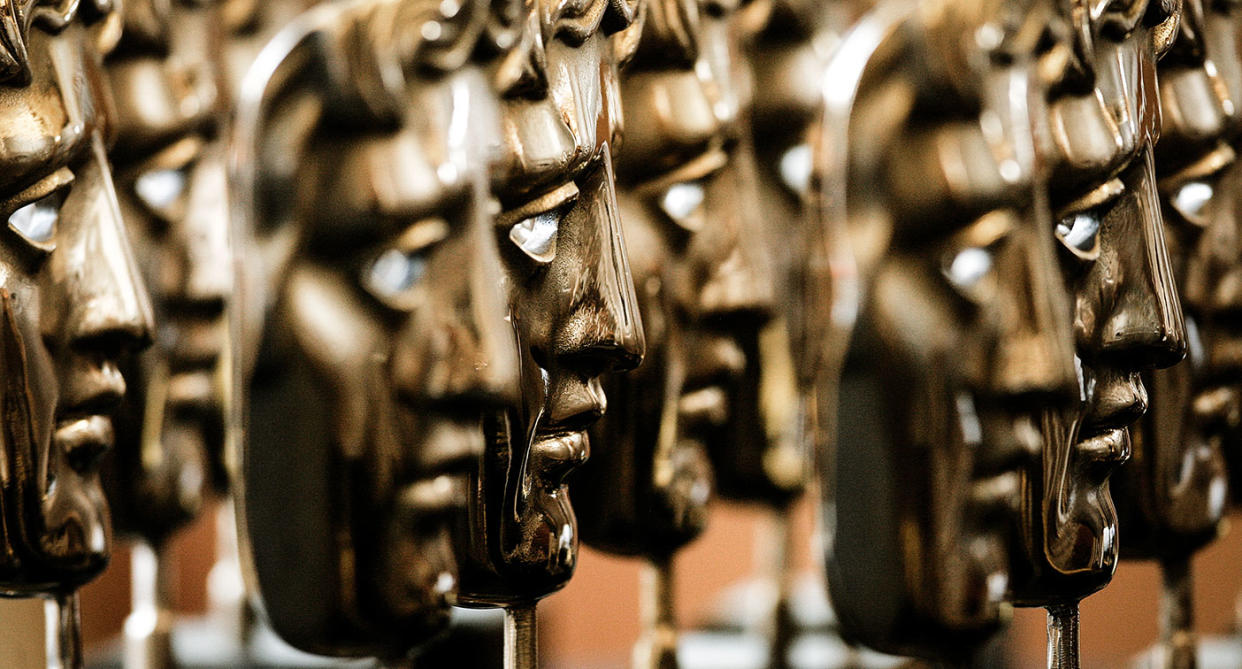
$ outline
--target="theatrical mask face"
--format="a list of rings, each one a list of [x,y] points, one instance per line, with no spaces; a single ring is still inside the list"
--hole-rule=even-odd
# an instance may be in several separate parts
[[[843,203],[844,198],[819,196],[826,187],[821,179],[812,177],[815,150],[826,131],[818,121],[824,108],[822,80],[830,57],[844,30],[859,22],[855,13],[868,8],[837,2],[827,4],[797,0],[776,0],[751,42],[751,61],[754,82],[762,82],[762,95],[755,96],[751,119],[752,133],[758,165],[760,200],[769,237],[780,240],[780,252],[772,253],[780,317],[767,330],[787,334],[797,398],[780,400],[796,407],[793,422],[800,447],[819,454],[834,448],[837,386],[857,307],[855,275],[847,235],[834,231],[834,225],[818,225],[822,202]],[[844,216],[830,217],[843,226]],[[827,188],[847,187],[843,182]]]
[[[1045,235],[1052,221],[1036,154],[1035,118],[1043,106],[1034,66],[1037,31],[1005,23],[1011,15],[986,2],[992,13],[942,15],[930,26],[915,18],[879,49],[894,60],[876,59],[876,68],[906,63],[881,80],[866,73],[850,119],[851,145],[850,235],[865,253],[866,288],[842,378],[832,493],[836,519],[829,564],[830,591],[845,637],[889,653],[963,661],[1003,623],[1015,500],[1021,496],[1021,471],[1039,460],[1040,442],[1033,403],[1068,404],[1075,390],[1069,310],[1051,238]],[[952,55],[927,46],[955,43],[936,36],[987,31],[1007,35],[1001,44],[956,68]],[[890,95],[899,86],[908,87],[899,100],[935,99],[939,107],[912,103],[905,117],[869,124],[882,107],[901,108]],[[951,81],[942,73],[965,71],[976,79]],[[848,39],[837,57],[859,57]],[[973,167],[965,173],[955,169],[957,159]],[[883,249],[868,243],[887,237]]]
[[[1073,307],[1080,400],[1071,411],[1046,410],[1042,419],[1043,463],[1029,473],[1023,505],[1023,548],[1013,567],[1014,602],[1029,605],[1076,601],[1103,587],[1111,578],[1117,559],[1117,520],[1109,489],[1109,477],[1131,454],[1128,427],[1146,410],[1147,396],[1141,372],[1175,364],[1185,353],[1185,332],[1166,247],[1151,151],[1160,126],[1154,61],[1166,48],[1169,26],[1177,24],[1155,3],[1112,4],[1089,27],[1092,43],[1076,30],[1073,54],[1050,99],[1053,176],[1051,191],[1056,219],[1054,230]]]
[[[1242,411],[1237,382],[1242,371],[1242,332],[1231,326],[1230,312],[1238,308],[1242,296],[1230,287],[1239,262],[1238,189],[1242,184],[1231,142],[1242,127],[1242,61],[1239,57],[1238,8],[1232,4],[1185,2],[1179,38],[1158,66],[1163,128],[1155,153],[1167,243],[1187,323],[1188,355],[1186,362],[1145,376],[1151,408],[1133,433],[1133,462],[1120,472],[1116,492],[1120,522],[1126,529],[1122,555],[1147,557],[1190,552],[1216,536],[1225,505],[1226,481],[1223,441],[1236,438]]]
[[[784,223],[791,231],[803,221],[802,215],[798,213],[810,179],[812,143],[816,134],[816,120],[821,107],[820,85],[829,54],[823,45],[834,32],[831,26],[833,14],[817,3],[806,4],[795,0],[780,0],[772,3],[771,13],[762,29],[757,32],[749,60],[754,74],[751,80],[763,83],[763,95],[754,96],[752,128],[760,169],[762,200],[764,208],[775,207],[784,212],[774,224]],[[796,263],[797,259],[774,255],[778,265]],[[781,277],[791,271],[785,265]]]
[[[118,209],[101,136],[99,55],[87,30],[73,17],[57,35],[47,33],[39,20],[28,36],[30,83],[22,85],[11,81],[0,87],[0,132],[4,139],[1,212],[7,221],[0,249],[4,382],[4,464],[0,478],[3,488],[3,544],[0,555],[0,591],[23,594],[72,590],[93,578],[108,564],[112,532],[98,471],[98,460],[113,444],[111,415],[126,390],[118,364],[123,354],[146,345],[151,329],[150,304],[142,288]]]
[[[517,365],[492,227],[487,168],[498,143],[497,98],[479,67],[471,61],[440,73],[409,68],[402,95],[380,95],[367,85],[382,85],[368,54],[389,54],[389,44],[340,55],[329,50],[322,58],[348,60],[326,86],[338,96],[300,88],[279,97],[268,126],[295,134],[300,119],[314,119],[295,152],[296,166],[259,196],[288,215],[258,221],[252,251],[272,263],[270,308],[248,390],[249,436],[244,463],[243,504],[259,592],[274,630],[296,647],[319,654],[400,656],[445,626],[458,581],[448,522],[467,498],[467,473],[483,452],[482,414],[517,403]],[[334,28],[356,19],[318,10],[323,42],[349,44],[401,26],[442,20],[445,34],[460,27],[450,17],[426,16],[434,2],[355,2],[341,11],[359,12],[358,24],[342,39]],[[274,135],[259,168],[289,158]],[[395,118],[375,119],[375,109],[396,111]],[[287,63],[303,62],[295,50]]]
[[[739,145],[744,101],[739,86],[733,6],[713,14],[695,0],[649,4],[651,15],[635,57],[622,82],[622,105],[629,124],[618,163],[621,211],[649,349],[643,365],[631,374],[609,376],[604,383],[613,406],[592,433],[594,442],[609,445],[584,468],[578,501],[586,541],[622,553],[667,554],[695,537],[704,526],[713,482],[708,450],[731,462],[721,476],[737,487],[746,475],[765,480],[761,457],[768,445],[758,410],[758,332],[771,315],[772,285],[751,152]],[[659,13],[678,13],[689,27],[687,43],[678,42]],[[668,98],[681,101],[675,107],[660,103]]]
[[[222,459],[225,378],[221,368],[225,337],[224,305],[232,289],[232,268],[227,236],[228,222],[224,146],[218,134],[223,108],[219,103],[218,50],[213,32],[220,15],[208,6],[190,6],[179,1],[162,7],[157,3],[129,2],[122,9],[127,22],[120,50],[106,62],[118,113],[113,157],[122,212],[139,257],[160,326],[154,347],[133,363],[135,381],[118,418],[116,458],[109,476],[117,526],[159,542],[198,514],[208,484],[223,490],[227,485]]]
[[[507,97],[503,106],[504,160],[494,179],[504,209],[494,221],[509,293],[510,318],[520,357],[521,407],[495,418],[459,540],[459,550],[463,555],[460,599],[467,605],[491,606],[533,602],[563,586],[572,574],[577,555],[577,526],[565,478],[589,457],[587,429],[604,413],[607,403],[600,376],[633,368],[644,354],[643,334],[618,216],[610,151],[620,127],[617,70],[623,33],[605,34],[632,21],[632,8],[610,1],[601,16],[589,6],[547,8],[538,3],[519,48],[501,67],[502,78],[516,62],[540,69],[506,80],[505,89],[524,93]]]

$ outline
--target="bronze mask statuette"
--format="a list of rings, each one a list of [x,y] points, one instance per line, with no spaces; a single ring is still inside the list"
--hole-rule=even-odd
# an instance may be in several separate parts
[[[230,648],[221,649],[217,643],[212,645],[216,652],[244,658],[253,646],[250,642],[264,621],[256,616],[244,582],[238,538],[238,523],[232,488],[216,490],[221,495],[215,513],[214,563],[207,577],[207,611],[210,633],[230,644]],[[277,32],[308,8],[315,4],[315,0],[212,0],[218,24],[213,26],[220,32],[219,58],[215,65],[223,82],[221,96],[229,110],[237,108],[243,78],[254,62],[258,54]],[[241,422],[237,417],[236,387],[226,388],[226,430],[223,448],[218,453],[220,460],[210,464],[209,471],[227,475],[222,479],[214,479],[213,483],[229,487],[238,475],[241,448],[238,432]],[[233,373],[232,365],[246,363],[234,354],[244,350],[240,343],[243,339],[256,340],[257,334],[247,332],[247,327],[262,327],[263,319],[261,313],[245,318],[225,318],[230,324],[229,345],[221,364],[230,365],[228,376],[236,381],[242,375]],[[264,291],[248,289],[244,283],[247,277],[256,278],[261,272],[240,273],[234,270],[232,293],[225,309],[242,308],[243,296]],[[223,130],[225,144],[229,144],[231,129],[227,127]]]
[[[133,610],[125,628],[125,667],[167,667],[171,665],[172,581],[175,565],[165,546],[170,536],[197,516],[210,489],[226,489],[222,460],[225,412],[223,352],[226,332],[224,304],[231,291],[232,265],[229,251],[222,117],[216,6],[134,0],[122,5],[122,40],[105,63],[117,112],[112,157],[122,213],[142,266],[160,328],[155,345],[126,368],[131,389],[116,419],[117,448],[105,476],[117,529],[138,536],[132,557]]]
[[[1196,644],[1192,622],[1190,558],[1218,535],[1226,503],[1227,479],[1223,446],[1238,437],[1242,359],[1236,352],[1240,343],[1235,317],[1242,300],[1234,277],[1242,268],[1238,238],[1242,171],[1237,166],[1235,148],[1242,125],[1242,60],[1239,55],[1238,6],[1234,3],[1185,1],[1178,39],[1158,66],[1163,125],[1155,156],[1167,242],[1185,316],[1189,347],[1185,363],[1144,375],[1150,409],[1132,432],[1132,461],[1115,476],[1114,494],[1118,507],[1122,558],[1159,559],[1164,579],[1160,643],[1152,659],[1162,668],[1190,669],[1196,665]]]
[[[111,526],[98,471],[99,458],[113,445],[112,413],[126,390],[119,364],[124,354],[147,345],[151,331],[151,307],[140,281],[118,207],[104,148],[106,89],[99,56],[115,41],[117,25],[106,17],[111,7],[88,2],[60,6],[41,2],[12,7],[0,19],[6,38],[0,52],[0,129],[5,165],[0,210],[7,221],[0,291],[5,419],[4,465],[0,469],[0,591],[11,596],[49,596],[61,601],[59,662],[66,667],[82,666],[77,633],[77,588],[98,575],[108,563],[111,547]]]
[[[1046,183],[1038,148],[1043,94],[1035,68],[1052,7],[1046,2],[913,3],[900,1],[879,4],[845,37],[829,66],[829,73],[850,74],[851,80],[828,79],[839,86],[858,86],[851,106],[838,112],[839,91],[825,91],[827,111],[815,166],[846,171],[844,213],[861,280],[862,302],[841,381],[838,437],[825,474],[829,591],[844,637],[882,651],[964,666],[1010,616],[1006,595],[1016,499],[1021,495],[1021,470],[1039,461],[1036,406],[1068,404],[1076,395],[1069,310],[1053,244]],[[986,43],[956,38],[977,33],[995,37]],[[848,146],[832,145],[845,132]]]
[[[521,397],[519,407],[494,415],[487,425],[488,444],[472,479],[468,508],[460,520],[456,542],[462,565],[459,600],[465,606],[506,608],[506,667],[536,666],[535,602],[565,585],[576,565],[578,532],[565,478],[588,457],[587,429],[605,412],[606,400],[600,376],[633,368],[643,356],[644,340],[617,210],[611,153],[621,128],[618,70],[637,38],[636,7],[621,0],[594,0],[580,4],[539,0],[529,3],[530,13],[517,47],[497,66],[497,88],[501,92],[502,160],[492,179],[501,207],[494,220],[509,301],[509,318],[518,349]]]
[[[738,76],[737,7],[732,3],[664,0],[649,3],[642,37],[621,81],[621,102],[628,124],[618,161],[619,205],[647,341],[647,355],[637,371],[605,379],[610,411],[590,432],[596,451],[576,479],[577,501],[584,540],[605,550],[646,558],[642,598],[643,630],[634,654],[636,667],[670,667],[676,664],[676,625],[672,618],[672,562],[675,552],[699,534],[706,522],[712,482],[709,450],[720,450],[733,468],[753,464],[737,460],[734,446],[760,450],[766,442],[759,416],[757,341],[759,330],[772,316],[772,280],[755,182],[753,156],[744,140],[748,96]]]
[[[238,494],[256,589],[275,632],[297,648],[319,654],[378,657],[395,665],[447,624],[458,581],[448,522],[467,498],[467,476],[484,449],[483,412],[518,405],[518,369],[494,235],[488,169],[501,143],[497,99],[480,62],[513,44],[513,17],[479,1],[458,5],[425,0],[357,0],[321,5],[295,20],[264,49],[243,85],[235,137],[241,252],[246,254],[247,288],[260,291],[240,314],[264,314],[257,340],[245,338],[247,437]]]
[[[807,630],[795,607],[795,596],[807,594],[806,580],[795,572],[791,506],[812,482],[824,486],[815,473],[816,454],[829,453],[835,439],[837,385],[857,309],[857,275],[847,235],[835,229],[846,224],[844,215],[821,214],[818,204],[836,199],[835,191],[846,184],[826,186],[821,174],[814,177],[813,148],[827,128],[820,128],[826,68],[844,33],[857,19],[851,13],[865,9],[841,1],[771,0],[765,12],[749,11],[754,27],[747,46],[753,81],[759,88],[753,98],[751,128],[758,169],[756,179],[769,240],[780,240],[772,246],[778,315],[761,334],[760,352],[772,352],[774,342],[790,351],[780,358],[769,355],[764,361],[760,397],[768,443],[751,453],[762,455],[762,465],[750,462],[749,469],[767,474],[767,485],[722,485],[721,496],[764,503],[770,526],[756,535],[768,564],[759,566],[776,596],[770,615],[769,666],[773,669],[787,669],[793,644]],[[831,87],[843,91],[842,80],[833,77]],[[790,368],[779,369],[783,357],[789,358]],[[832,131],[847,132],[848,123]]]
[[[1163,2],[1112,2],[1096,13],[1080,2],[1064,7],[1070,53],[1049,70],[1050,190],[1060,257],[1072,306],[1081,399],[1069,410],[1046,409],[1042,418],[1043,465],[1027,470],[1021,516],[1021,547],[1011,569],[1011,594],[1016,605],[1048,607],[1049,667],[1077,668],[1077,602],[1108,584],[1116,567],[1118,526],[1109,488],[1109,477],[1130,455],[1129,427],[1146,409],[1146,393],[1140,375],[1145,370],[1170,366],[1183,358],[1186,346],[1185,330],[1166,248],[1151,147],[1161,128],[1155,64],[1172,40],[1179,18]]]

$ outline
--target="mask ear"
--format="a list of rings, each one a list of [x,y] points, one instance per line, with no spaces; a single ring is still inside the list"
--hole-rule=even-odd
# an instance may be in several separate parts
[[[1201,0],[1183,0],[1176,39],[1164,55],[1162,65],[1166,65],[1173,61],[1193,67],[1201,67],[1207,57],[1204,45],[1205,3]],[[1161,55],[1157,49],[1157,56]]]
[[[633,4],[632,21],[628,26],[613,34],[611,38],[613,45],[613,52],[619,67],[624,67],[633,57],[637,50],[646,20],[649,2],[642,0],[635,0]]]
[[[105,14],[103,20],[93,23],[90,27],[90,35],[99,54],[105,56],[111,53],[118,45],[125,29],[121,15],[117,12],[110,12]]]
[[[1186,6],[1187,2],[1194,4],[1196,0],[1152,0],[1148,6],[1144,22],[1152,26],[1151,35],[1153,49],[1158,59],[1168,52],[1178,40],[1184,12],[1194,10]],[[1198,32],[1198,26],[1194,25],[1192,20],[1192,25],[1187,27],[1194,32]]]

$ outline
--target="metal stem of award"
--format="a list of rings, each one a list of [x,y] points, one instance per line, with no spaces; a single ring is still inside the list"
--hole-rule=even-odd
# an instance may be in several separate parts
[[[76,591],[68,594],[60,594],[54,599],[45,600],[45,608],[48,669],[80,669],[84,667],[81,638],[81,622],[79,597]]]
[[[1160,669],[1195,669],[1197,665],[1196,651],[1197,640],[1193,630],[1193,584],[1188,556],[1165,559],[1162,563],[1163,586],[1160,611]]]
[[[226,632],[227,638],[235,639],[241,649],[246,647],[250,630],[248,605],[241,573],[234,504],[231,498],[227,498],[219,506],[216,513],[216,539],[215,543],[216,561],[208,574],[208,617],[216,628]]]
[[[529,604],[505,607],[504,647],[504,669],[538,669],[538,642],[536,620],[536,604]]]
[[[1079,669],[1079,606],[1077,602],[1065,604],[1056,604],[1047,606],[1047,653],[1049,669]]]
[[[672,560],[666,557],[651,559],[644,563],[640,577],[640,617],[642,629],[634,650],[633,669],[677,669],[677,626],[675,621]]]
[[[789,649],[796,633],[796,626],[792,618],[791,599],[794,579],[792,559],[793,551],[791,543],[793,539],[788,506],[772,508],[768,517],[766,543],[769,549],[762,552],[765,559],[764,577],[772,585],[774,597],[770,620],[769,639],[769,669],[787,669]]]
[[[773,633],[769,661],[769,669],[789,669],[789,650],[797,633],[797,625],[794,620],[794,580],[794,533],[791,528],[790,509],[786,507],[774,510],[775,516],[776,540],[779,541],[780,555],[776,564],[780,571],[776,574],[776,606],[773,612]]]
[[[1232,631],[1236,634],[1242,634],[1242,591],[1241,589],[1235,599]]]
[[[132,609],[124,624],[124,669],[166,669],[173,666],[171,633],[173,625],[173,614],[171,609],[173,568],[170,551],[157,548],[145,542],[134,544],[131,557]]]

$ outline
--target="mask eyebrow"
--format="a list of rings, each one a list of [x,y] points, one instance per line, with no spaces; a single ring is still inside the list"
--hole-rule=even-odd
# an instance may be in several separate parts
[[[579,189],[573,181],[569,181],[556,188],[512,209],[503,212],[495,216],[495,223],[497,227],[508,227],[530,217],[556,209],[576,199],[579,194]]]
[[[1054,219],[1060,220],[1076,213],[1096,208],[1121,196],[1127,190],[1120,178],[1114,178],[1093,189],[1081,197],[1069,203],[1056,212]]]

